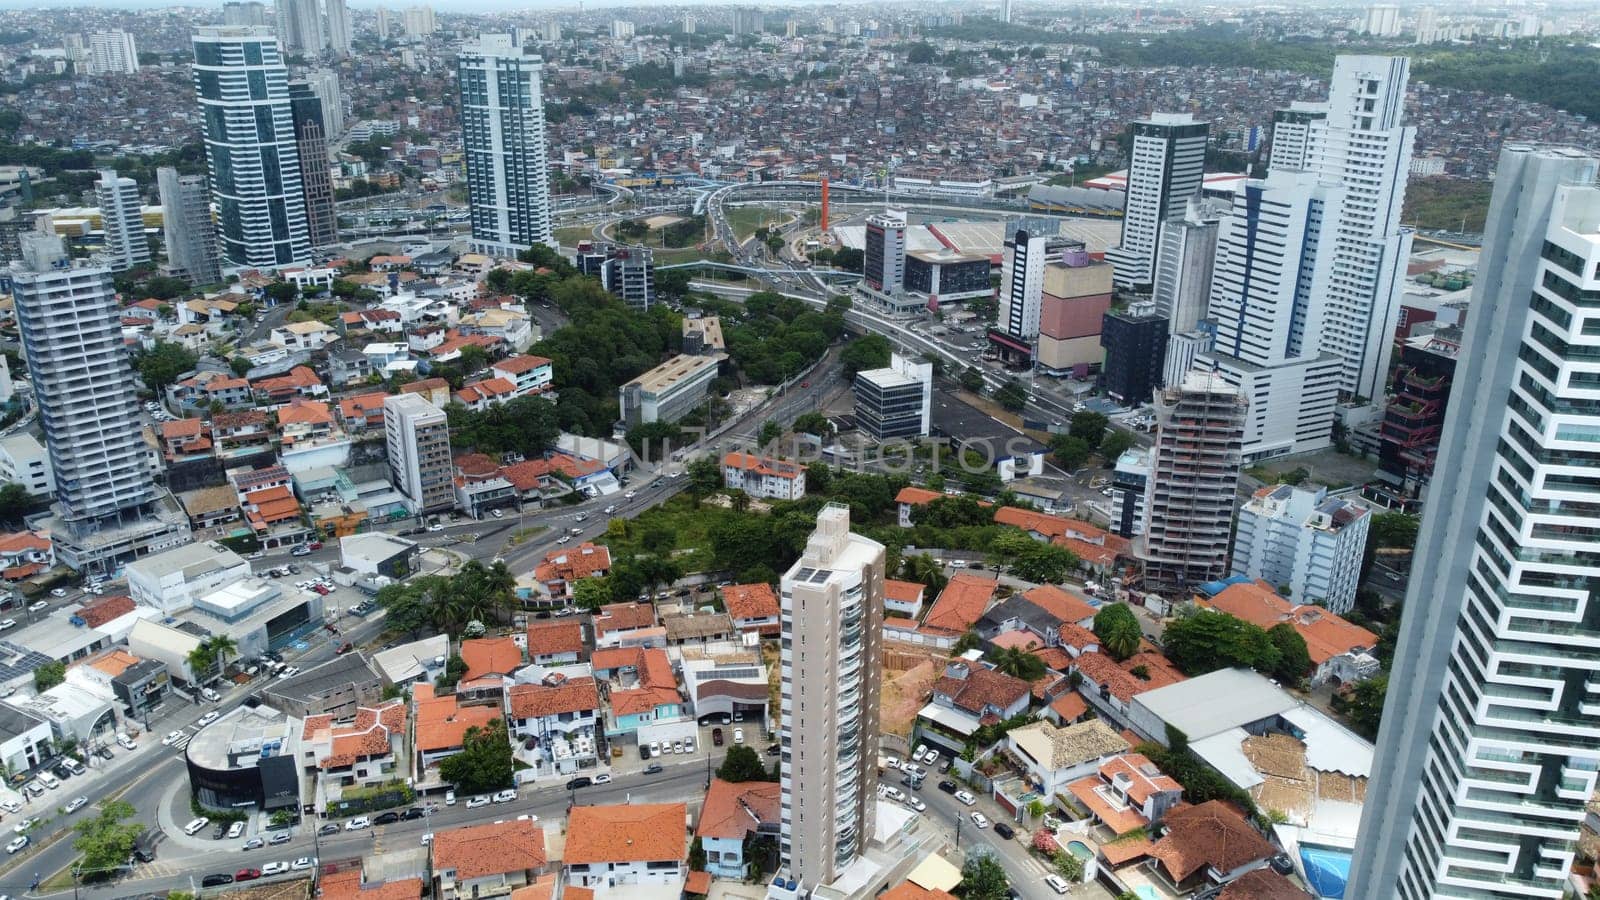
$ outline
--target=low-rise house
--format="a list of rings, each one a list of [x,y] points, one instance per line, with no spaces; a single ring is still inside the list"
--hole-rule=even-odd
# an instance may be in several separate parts
[[[458,652],[467,668],[461,679],[462,683],[473,682],[489,677],[506,678],[523,665],[522,650],[511,637],[499,636],[462,640]]]
[[[983,725],[1006,721],[1026,711],[1030,705],[1031,687],[1027,682],[964,659],[949,661],[942,677],[933,684],[930,701],[918,715],[927,739],[940,743],[956,754],[963,749],[968,738]]]
[[[1165,832],[1149,852],[1162,874],[1184,893],[1213,885],[1227,884],[1254,870],[1264,867],[1277,853],[1277,849],[1258,832],[1232,807],[1220,800],[1211,800],[1197,805],[1175,809],[1167,813],[1164,822]]]
[[[202,419],[195,417],[162,422],[158,424],[159,436],[163,457],[169,463],[209,457],[212,450],[212,442]]]
[[[505,700],[508,720],[512,733],[518,741],[534,741],[533,754],[538,774],[552,773],[569,774],[594,764],[597,758],[598,732],[603,724],[601,703],[597,681],[592,677],[572,677],[559,673],[549,673],[540,683],[511,685],[506,691]]]
[[[337,723],[332,715],[310,716],[304,720],[300,749],[301,759],[306,771],[319,773],[323,785],[317,796],[325,801],[337,800],[343,788],[377,784],[403,777],[404,753],[407,719],[405,701],[395,699],[375,707],[359,706],[353,720]]]
[[[542,666],[565,665],[580,662],[585,652],[583,627],[576,617],[564,619],[536,620],[526,628],[526,653],[530,663]]]
[[[1310,674],[1312,684],[1317,685],[1331,681],[1356,681],[1377,674],[1380,667],[1373,653],[1377,643],[1377,635],[1319,606],[1292,604],[1264,582],[1229,579],[1232,583],[1212,596],[1196,595],[1195,602],[1199,607],[1234,616],[1264,629],[1269,629],[1279,624],[1288,624],[1304,639],[1312,667]]]
[[[48,570],[55,565],[55,556],[50,538],[38,532],[24,531],[0,534],[0,578],[8,582],[16,582]]]
[[[546,392],[553,387],[553,362],[547,358],[530,355],[517,355],[492,363],[491,370],[495,377],[505,379],[513,384],[516,397]]]
[[[800,464],[739,452],[729,452],[723,457],[722,464],[724,485],[730,489],[743,491],[751,497],[780,500],[798,500],[805,496],[805,469]]]
[[[354,866],[334,873],[321,875],[318,882],[318,896],[323,900],[420,900],[425,886],[422,878],[414,876],[384,881],[366,881],[364,869]]]
[[[515,385],[509,380],[499,377],[495,377],[465,384],[462,389],[455,392],[454,399],[469,409],[479,411],[508,401],[516,396]]]
[[[908,486],[901,489],[895,497],[898,507],[898,525],[903,528],[909,528],[914,526],[913,514],[914,510],[946,496],[940,492],[912,486]]]
[[[729,585],[720,589],[725,607],[735,627],[742,632],[759,634],[764,637],[777,636],[781,630],[779,601],[771,585],[764,583]]]
[[[602,894],[611,887],[627,885],[657,886],[664,896],[677,896],[687,874],[687,809],[684,803],[575,806],[568,815],[568,838],[563,858],[566,885],[593,889]]]
[[[909,627],[904,624],[905,620],[885,621],[886,637],[947,649],[954,646],[967,631],[971,630],[987,609],[998,587],[998,580],[965,573],[958,573],[951,577],[930,608],[921,624],[909,623]]]
[[[338,388],[366,382],[375,371],[371,359],[361,350],[347,348],[330,352],[328,359],[328,370],[331,382]]]
[[[477,900],[510,895],[515,890],[533,883],[548,867],[543,826],[529,819],[507,821],[465,826],[436,832],[430,848],[436,899],[447,900],[466,898]]]
[[[594,621],[595,642],[596,648],[621,647],[665,646],[665,633],[657,620],[654,606],[648,603],[626,602],[609,604],[602,606]]]
[[[910,620],[916,620],[921,614],[926,586],[920,583],[891,579],[884,579],[884,597],[885,615],[891,615]]]
[[[441,409],[448,405],[451,398],[451,391],[449,382],[443,378],[434,377],[408,383],[401,386],[400,392],[404,394],[417,394],[421,396],[431,404]]]
[[[1174,779],[1164,774],[1143,754],[1130,752],[1118,755],[1102,763],[1094,774],[1073,781],[1067,785],[1067,793],[1081,812],[1087,813],[1118,836],[1159,824],[1167,812],[1177,807],[1182,799],[1183,786]]]
[[[271,339],[292,352],[318,350],[339,339],[339,334],[335,329],[319,321],[290,322],[271,330]]]
[[[272,432],[267,414],[259,409],[216,414],[212,420],[212,438],[219,456],[224,457],[253,454],[269,448],[272,438]]]
[[[1097,651],[1081,653],[1073,659],[1071,669],[1081,677],[1078,691],[1098,714],[1122,725],[1128,724],[1130,706],[1137,695],[1185,680],[1158,651],[1143,651],[1119,663],[1108,655]]]
[[[595,650],[591,665],[597,679],[605,679],[610,709],[607,725],[607,734],[615,736],[630,734],[653,723],[681,719],[687,712],[684,700],[678,689],[671,662],[665,650],[658,648],[630,648]]]
[[[1066,793],[1068,784],[1097,772],[1104,763],[1128,750],[1128,742],[1102,719],[1088,721],[1062,727],[1043,722],[1035,722],[1008,732],[1004,742],[1004,749],[1023,769],[1029,782],[1045,797]]]
[[[579,579],[591,577],[603,577],[609,573],[611,562],[609,549],[603,545],[596,545],[587,541],[574,547],[561,548],[547,554],[544,561],[534,569],[534,577],[544,590],[546,600],[535,605],[558,606],[569,604],[572,598],[572,583]]]
[[[500,468],[495,460],[483,454],[461,454],[454,461],[453,481],[456,507],[475,518],[482,518],[492,510],[512,505],[516,499],[514,488],[508,480],[501,475]]]
[[[661,616],[661,625],[665,632],[668,645],[676,647],[703,646],[707,644],[718,644],[732,640],[737,633],[730,617],[724,613],[708,612],[666,613]]]
[[[1087,522],[1039,513],[1014,507],[1001,507],[996,510],[995,519],[997,523],[1021,528],[1037,540],[1045,541],[1069,550],[1078,557],[1083,568],[1091,572],[1104,575],[1114,570],[1118,559],[1128,554],[1130,546],[1128,539],[1107,531]]]
[[[397,334],[404,331],[400,314],[394,310],[376,308],[342,313],[338,326],[344,334],[362,330]]]
[[[1063,626],[1088,627],[1092,624],[1096,609],[1086,601],[1054,585],[1041,585],[1021,594],[1008,598],[987,611],[976,623],[976,630],[982,639],[992,641],[1000,634],[1025,629],[1037,637],[1041,646],[1054,647],[1060,645]]]
[[[780,783],[763,781],[734,783],[718,778],[711,780],[695,831],[705,855],[707,871],[715,877],[742,880],[747,876],[747,861],[744,854],[745,841],[756,835],[779,836],[781,823],[781,787]]]
[[[355,433],[376,430],[381,432],[383,425],[383,401],[386,394],[382,392],[373,392],[340,399],[337,408],[342,426],[347,432]]]
[[[525,311],[519,307],[513,308],[497,308],[484,309],[480,312],[461,316],[458,329],[465,336],[495,338],[514,353],[524,351],[539,338],[539,330]]]
[[[503,714],[498,706],[460,705],[456,694],[436,696],[433,685],[421,681],[412,688],[416,762],[414,779],[420,783],[429,780],[425,770],[436,766],[444,759],[462,751],[466,731],[470,728],[487,728],[491,722],[501,719]]]
[[[168,387],[166,392],[168,404],[179,409],[208,411],[217,403],[228,410],[250,405],[254,401],[249,382],[243,378],[219,371],[203,371],[181,379]]]
[[[303,399],[297,397],[276,411],[281,446],[285,451],[326,440],[335,436],[336,430],[333,414],[327,403]]]
[[[329,393],[327,388],[313,370],[306,366],[296,366],[285,375],[260,379],[253,383],[252,387],[258,396],[265,402],[273,404],[284,404],[296,397],[311,398],[326,397]]]

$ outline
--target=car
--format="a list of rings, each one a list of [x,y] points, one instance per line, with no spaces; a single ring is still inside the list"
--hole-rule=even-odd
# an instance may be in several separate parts
[[[1015,830],[1009,824],[1002,822],[995,822],[994,829],[995,834],[1006,840],[1012,840],[1015,836]]]
[[[247,867],[239,870],[235,873],[234,880],[238,882],[254,880],[260,878],[262,874],[261,869]]]
[[[324,543],[319,540],[312,540],[305,544],[310,550],[314,551],[323,549]]]
[[[496,508],[490,512],[493,518],[499,519],[504,518],[505,513],[503,509]]]
[[[454,790],[447,790],[445,797],[445,806],[453,806],[456,802],[456,794]]]
[[[958,786],[956,782],[952,780],[943,780],[938,783],[938,789],[944,792],[953,795],[958,791]]]
[[[7,850],[8,854],[15,854],[29,845],[29,838],[25,835],[14,838],[7,845]]]
[[[261,873],[264,876],[271,876],[281,874],[289,871],[289,864],[285,861],[275,861],[267,863],[262,866]]]
[[[961,789],[954,794],[957,800],[965,805],[970,806],[975,805],[977,801],[975,796],[971,793]]]
[[[344,831],[356,831],[364,829],[372,825],[367,816],[358,816],[345,822],[344,827]]]
[[[767,747],[766,754],[769,756],[780,756],[782,751],[781,745],[777,744],[773,744]]]
[[[206,817],[198,817],[190,822],[183,828],[186,835],[193,836],[205,828],[211,821]]]
[[[684,742],[684,752],[692,755],[695,751],[695,742],[693,738],[686,738]]]
[[[734,728],[733,732],[734,742],[737,745],[742,745],[744,742],[744,730],[741,728]]]
[[[649,752],[651,758],[661,755],[662,748],[660,741],[651,741],[649,745]]]
[[[295,546],[291,551],[291,556],[307,556],[312,552],[310,548],[303,544]]]
[[[119,733],[116,738],[116,742],[125,749],[132,750],[136,748],[136,744],[131,738],[124,734]]]
[[[195,724],[201,727],[208,725],[220,718],[220,712],[213,710],[203,715]]]
[[[319,827],[317,834],[320,836],[328,836],[340,833],[340,826],[335,823],[328,823]]]
[[[586,513],[578,513],[574,518],[575,521],[580,522],[584,521],[588,518]]]
[[[491,801],[488,796],[480,795],[468,799],[465,804],[467,809],[474,809],[489,805]]]
[[[918,812],[926,812],[926,803],[915,797],[907,797],[904,802],[906,806]]]
[[[88,801],[86,797],[80,796],[65,804],[64,811],[66,814],[70,814],[87,805]]]
[[[427,832],[422,835],[420,840],[421,846],[426,846],[431,845],[434,836],[432,832]]]
[[[4,631],[16,627],[16,620],[7,618],[9,619],[0,620],[0,631]]]
[[[286,679],[291,678],[299,674],[301,670],[296,666],[286,666],[278,672],[278,677]]]
[[[443,531],[445,527],[442,523],[436,523],[427,527],[427,532],[434,533]]]
[[[495,793],[491,798],[491,802],[497,803],[514,802],[517,798],[517,792],[513,789],[507,789]]]
[[[31,797],[39,797],[45,794],[45,787],[37,781],[29,781],[23,788],[25,793]]]
[[[624,496],[625,500],[631,500],[636,498],[637,492],[635,491],[627,491]]]
[[[674,741],[672,748],[672,753],[681,755],[685,753],[685,743],[681,740]]]
[[[927,773],[922,767],[910,762],[902,763],[901,770],[914,778],[919,779],[924,778]]]
[[[801,388],[809,388],[812,384],[807,380],[801,382]]]
[[[881,792],[883,796],[891,800],[898,802],[904,801],[908,795],[896,788],[888,787],[882,787]]]
[[[233,883],[235,877],[231,874],[223,873],[215,873],[204,876],[201,881],[201,887],[213,887],[225,885]]]
[[[66,589],[60,588],[50,590],[50,596],[57,598],[63,598],[67,596],[68,592]]]
[[[40,612],[48,607],[47,601],[40,600],[30,604],[27,608],[29,612]]]
[[[976,828],[983,829],[989,826],[989,821],[982,813],[974,811],[970,815],[970,819]]]
[[[278,845],[288,843],[292,838],[292,834],[288,831],[279,831],[271,836],[267,841],[268,845]]]
[[[372,823],[374,826],[378,826],[396,823],[400,821],[400,815],[398,812],[390,811],[381,814],[373,818]]]
[[[246,824],[244,820],[240,820],[232,823],[228,828],[225,836],[230,839],[234,839],[240,837],[243,833]]]
[[[22,807],[20,803],[14,800],[6,800],[0,803],[0,808],[6,812],[14,814],[20,811]]]
[[[291,869],[295,871],[301,871],[312,868],[316,865],[316,858],[312,857],[299,857],[291,863]]]
[[[608,515],[613,514],[616,510],[616,505],[609,505],[603,510],[603,514]]]
[[[889,756],[884,759],[884,766],[891,770],[897,770],[900,768],[901,762],[897,756]]]
[[[591,786],[594,780],[587,776],[580,776],[569,780],[566,784],[567,790],[574,790]]]
[[[353,643],[345,640],[336,650],[336,655],[342,655],[352,650],[353,648]]]
[[[927,749],[926,744],[918,744],[914,751],[910,754],[909,759],[914,760],[920,760]]]
[[[13,831],[18,834],[23,834],[39,823],[38,817],[27,817],[17,822],[13,827]]]
[[[248,560],[258,560],[264,558],[264,552],[259,550],[249,554],[246,558]]]
[[[652,774],[658,774],[665,770],[662,765],[653,763],[643,770],[643,774],[649,775]]]
[[[613,780],[611,775],[602,773],[592,776],[592,783],[597,785],[609,783]]]
[[[1049,874],[1044,880],[1047,885],[1058,895],[1064,895],[1070,890],[1070,883],[1060,876],[1055,874]]]
[[[563,535],[556,540],[556,544],[564,544],[568,543],[572,538],[568,535]]]
[[[425,818],[426,812],[423,808],[417,807],[413,807],[406,810],[399,815],[399,818],[404,821],[410,821]]]

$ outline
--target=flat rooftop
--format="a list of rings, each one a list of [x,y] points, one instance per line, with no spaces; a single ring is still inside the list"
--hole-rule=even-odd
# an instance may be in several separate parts
[[[1138,695],[1133,702],[1136,707],[1143,707],[1165,723],[1180,728],[1193,743],[1232,728],[1243,726],[1279,715],[1300,705],[1296,699],[1261,675],[1250,670],[1234,668],[1219,670]]]
[[[633,379],[627,385],[637,385],[647,392],[658,393],[668,390],[679,383],[704,373],[708,369],[714,370],[723,357],[719,354],[707,356],[701,355],[684,355],[680,354]]]
[[[208,769],[221,770],[254,768],[259,762],[264,748],[270,756],[294,752],[292,722],[286,715],[268,706],[256,707],[240,706],[195,734],[186,748],[187,757],[196,764]]]

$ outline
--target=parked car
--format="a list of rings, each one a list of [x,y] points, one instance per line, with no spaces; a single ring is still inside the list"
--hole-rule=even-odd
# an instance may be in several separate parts
[[[592,776],[592,783],[596,785],[610,783],[613,777],[609,774],[602,773]]]
[[[513,789],[506,789],[496,793],[491,797],[491,801],[495,803],[502,803],[515,801],[517,798],[517,792]]]
[[[17,822],[13,827],[13,831],[18,834],[24,834],[37,824],[39,820],[38,817],[27,817]]]
[[[19,836],[11,840],[7,845],[7,850],[8,854],[15,854],[29,845],[29,839],[27,836]]]
[[[1070,890],[1070,884],[1065,879],[1058,875],[1054,874],[1046,875],[1045,883],[1059,895],[1064,895]]]
[[[118,733],[116,742],[125,749],[132,750],[136,748],[135,742],[125,734]]]
[[[328,836],[340,833],[340,826],[334,823],[327,823],[318,828],[318,836]]]
[[[263,876],[271,876],[281,874],[289,871],[289,864],[285,861],[277,861],[264,864],[261,871]]]
[[[295,860],[291,863],[291,869],[295,871],[300,871],[312,868],[316,865],[317,860],[313,857],[302,857]]]
[[[574,790],[591,786],[594,780],[587,776],[579,776],[568,781],[565,787],[569,790]]]
[[[995,822],[994,829],[995,834],[1006,840],[1012,840],[1015,836],[1015,830],[1009,825],[1003,822]]]
[[[255,868],[242,868],[235,873],[234,880],[240,882],[254,880],[260,878],[263,870]]]
[[[958,786],[956,782],[952,780],[944,780],[939,782],[938,786],[939,790],[952,795],[956,794],[958,790]]]
[[[196,723],[197,726],[203,727],[220,718],[220,712],[213,710],[203,715]]]
[[[974,811],[970,815],[970,819],[976,828],[983,829],[989,826],[989,821],[982,813]]]
[[[456,794],[454,790],[447,790],[445,797],[445,806],[453,806],[456,802]]]
[[[356,831],[364,829],[370,826],[371,822],[366,816],[359,816],[347,821],[344,825],[344,831]]]
[[[734,742],[737,745],[742,745],[744,742],[744,730],[741,728],[734,728],[733,732]]]
[[[372,819],[372,824],[378,826],[392,824],[399,822],[401,818],[400,813],[391,811],[380,814]]]
[[[968,806],[972,806],[976,804],[976,797],[968,791],[961,790],[954,793],[957,800]]]
[[[288,831],[279,831],[271,836],[268,840],[268,845],[278,845],[288,843],[292,838],[292,834]]]
[[[231,884],[234,880],[234,876],[226,873],[215,873],[204,876],[201,882],[202,887],[213,887]]]
[[[225,836],[229,839],[236,839],[242,835],[246,825],[245,821],[241,820],[232,823],[228,828]]]
[[[426,814],[425,810],[419,807],[413,807],[406,810],[400,815],[400,820],[409,821],[425,818]]]
[[[198,817],[190,822],[183,828],[186,835],[193,836],[202,830],[208,825],[210,820],[205,817]]]
[[[468,809],[473,809],[489,805],[491,801],[488,796],[479,795],[468,799],[465,804]]]
[[[654,774],[658,774],[665,769],[659,764],[652,764],[643,769],[643,774],[649,775]]]

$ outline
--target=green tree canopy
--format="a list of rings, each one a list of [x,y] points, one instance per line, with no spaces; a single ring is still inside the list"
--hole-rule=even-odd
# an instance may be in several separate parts
[[[1057,465],[1069,472],[1076,470],[1088,460],[1091,450],[1087,443],[1081,438],[1067,434],[1057,434],[1051,435],[1050,448]]]
[[[844,350],[840,356],[846,379],[852,379],[860,371],[886,367],[889,363],[892,349],[888,339],[881,335],[871,334],[854,339]]]
[[[1127,605],[1119,602],[1104,605],[1095,614],[1093,628],[1103,650],[1115,659],[1124,660],[1136,653],[1142,640],[1142,629],[1135,615]]]
[[[1104,414],[1089,410],[1074,412],[1069,423],[1069,433],[1084,442],[1091,451],[1098,448],[1105,435],[1109,420]]]
[[[137,839],[144,829],[138,822],[125,822],[136,814],[134,807],[125,801],[114,800],[103,803],[95,816],[77,822],[73,827],[76,837],[72,846],[83,856],[78,865],[82,880],[95,880],[112,877],[127,861]]]
[[[613,602],[612,587],[609,577],[595,578],[578,579],[572,586],[573,603],[580,609],[596,612],[604,605]]]
[[[1046,670],[1045,664],[1038,656],[1019,647],[1006,647],[995,651],[992,656],[996,671],[1030,682],[1042,677]]]
[[[984,387],[984,379],[980,370],[973,366],[969,366],[961,372],[959,380],[962,387],[971,392],[981,394]]]
[[[440,762],[440,776],[447,782],[454,784],[458,791],[474,794],[504,789],[513,786],[514,766],[512,748],[504,721],[496,718],[485,727],[470,727],[463,736],[463,751]]]
[[[1281,680],[1287,684],[1295,684],[1307,676],[1311,669],[1311,661],[1305,640],[1289,623],[1281,622],[1266,630],[1267,636],[1279,654],[1279,661],[1274,673]]]
[[[1193,676],[1224,668],[1244,667],[1267,673],[1276,672],[1281,661],[1280,652],[1263,629],[1253,624],[1226,614],[1208,610],[1198,610],[1188,616],[1177,619],[1166,627],[1162,640],[1168,657],[1185,674]]]
[[[735,783],[767,780],[767,772],[756,750],[747,745],[737,744],[730,747],[722,765],[717,769],[716,776],[722,780]]]
[[[994,392],[993,399],[1008,411],[1019,412],[1025,408],[1028,398],[1027,389],[1018,381],[1014,379],[1008,381]]]
[[[65,681],[65,665],[58,661],[50,661],[33,670],[34,684],[37,691],[44,691],[61,684]]]
[[[35,507],[35,502],[24,486],[17,482],[6,482],[0,489],[0,523],[16,526],[21,524],[24,518]]]
[[[1115,465],[1116,461],[1121,455],[1134,446],[1136,442],[1134,437],[1130,432],[1117,428],[1113,428],[1105,434],[1100,443],[1099,450],[1109,466]]]
[[[197,355],[180,344],[158,340],[151,349],[135,357],[135,367],[143,381],[150,389],[159,393],[185,373],[193,369],[198,361]]]
[[[969,855],[962,871],[961,881],[956,890],[964,900],[1008,900],[1010,887],[1007,872],[991,854]]]

